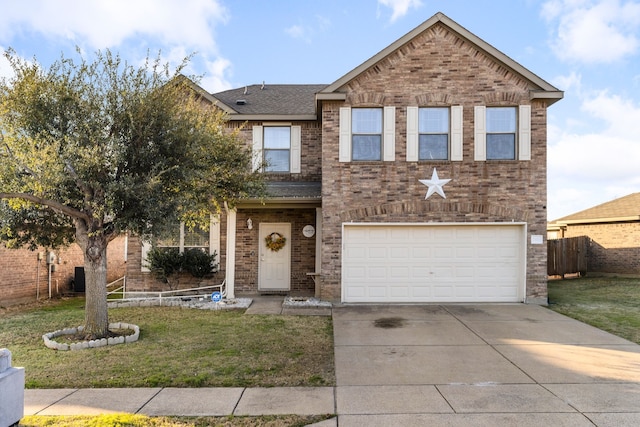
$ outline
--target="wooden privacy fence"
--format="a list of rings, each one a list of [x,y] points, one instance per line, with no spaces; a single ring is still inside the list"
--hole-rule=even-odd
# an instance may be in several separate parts
[[[583,277],[587,272],[587,254],[589,242],[589,237],[585,236],[578,237],[548,240],[548,257],[547,268],[549,276],[563,276],[567,274],[580,273]]]

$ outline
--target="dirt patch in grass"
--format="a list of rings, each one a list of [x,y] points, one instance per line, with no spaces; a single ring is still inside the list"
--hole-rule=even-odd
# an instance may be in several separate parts
[[[322,415],[310,416],[288,415],[252,417],[236,417],[232,416],[222,417],[149,417],[141,415],[125,414],[112,414],[96,416],[27,416],[22,419],[19,426],[26,427],[83,427],[87,426],[100,427],[126,426],[131,427],[205,427],[209,426],[226,427],[302,427],[331,418],[333,415]]]

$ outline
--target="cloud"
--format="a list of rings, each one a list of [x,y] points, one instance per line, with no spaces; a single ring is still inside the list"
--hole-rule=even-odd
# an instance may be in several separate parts
[[[623,3],[619,0],[550,0],[543,4],[541,11],[542,16],[555,27],[551,45],[556,55],[563,60],[576,61],[588,63],[610,63],[636,53],[640,45],[639,35],[640,31],[640,3],[629,1]]]
[[[325,32],[329,30],[331,26],[331,20],[321,15],[315,15],[315,22],[308,25],[306,24],[295,24],[289,27],[284,30],[286,34],[295,39],[299,39],[311,44],[314,35]]]
[[[203,88],[211,93],[221,92],[232,88],[232,84],[227,80],[225,76],[230,69],[232,64],[229,60],[223,58],[219,58],[212,61],[205,61],[205,68],[207,70],[200,83]]]
[[[78,0],[22,0],[3,10],[0,16],[0,41],[9,39],[17,33],[30,32],[39,33],[48,38],[60,38],[69,40],[76,44],[93,49],[109,48],[122,44],[125,40],[141,36],[153,37],[165,44],[176,45],[184,45],[198,50],[215,51],[216,47],[213,30],[216,24],[226,22],[228,18],[227,10],[216,0],[183,0],[179,1],[145,0],[94,0],[90,1]]]
[[[0,79],[5,78],[9,78],[13,76],[14,75],[13,70],[10,65],[8,61],[4,56],[5,55],[0,55]],[[3,53],[5,52],[6,48],[0,46],[0,52]]]
[[[391,24],[408,13],[409,9],[419,9],[422,5],[422,0],[378,0],[378,4],[392,9],[392,15],[390,19]]]
[[[78,45],[84,53],[107,48],[120,53],[122,57],[140,65],[144,63],[147,50],[153,59],[160,48],[162,59],[175,68],[188,56],[194,55],[184,74],[202,75],[202,86],[211,91],[227,90],[231,87],[225,75],[231,70],[231,63],[219,54],[215,36],[215,26],[228,23],[229,13],[219,0],[90,0],[22,0],[3,10],[0,16],[0,43],[7,44],[17,37],[33,38],[37,35],[53,45]],[[0,61],[0,77],[8,72],[3,57]]]
[[[303,26],[299,25],[294,25],[284,30],[286,31],[285,32],[293,38],[303,38],[305,34],[305,30]]]
[[[549,205],[554,209],[549,211],[550,219],[555,219],[640,190],[640,175],[638,175],[638,160],[640,156],[640,141],[636,138],[640,133],[640,105],[629,99],[603,91],[585,96],[580,108],[586,115],[585,120],[601,121],[605,124],[598,132],[575,133],[561,130],[558,126],[549,126],[548,133],[549,146],[548,159]]]

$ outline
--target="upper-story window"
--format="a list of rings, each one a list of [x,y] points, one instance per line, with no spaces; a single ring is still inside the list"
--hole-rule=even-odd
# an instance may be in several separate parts
[[[516,159],[516,146],[517,116],[515,107],[488,107],[486,110],[486,160],[512,160]]]
[[[395,106],[387,106],[380,108],[365,108],[339,107],[339,162],[363,161],[395,161],[395,127],[396,123]]]
[[[531,105],[521,105],[517,107],[496,107],[474,106],[474,157],[475,161],[498,160],[512,160],[529,161],[532,157],[532,127],[531,123],[532,109]]]
[[[463,107],[459,105],[447,107],[426,107],[408,106],[406,110],[407,118],[406,151],[406,160],[411,162],[422,161],[440,161],[444,160],[463,161]]]
[[[290,172],[290,166],[291,132],[291,127],[279,126],[264,126],[263,149],[263,153],[265,165],[264,172]]]
[[[419,160],[447,160],[449,157],[449,135],[450,129],[449,112],[449,108],[443,107],[437,107],[433,108],[419,108]]]
[[[257,125],[252,127],[253,139],[252,143],[253,151],[254,170],[273,173],[301,173],[301,160],[302,130],[301,126],[288,123],[270,123],[263,125]]]
[[[383,123],[382,108],[352,108],[352,160],[357,161],[377,161],[382,160],[382,129]]]

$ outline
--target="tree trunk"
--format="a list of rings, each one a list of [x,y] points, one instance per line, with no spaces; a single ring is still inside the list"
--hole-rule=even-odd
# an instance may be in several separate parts
[[[80,221],[76,221],[76,231],[77,241],[84,253],[85,291],[85,311],[84,334],[92,339],[103,338],[107,337],[109,332],[108,328],[109,322],[108,318],[106,281],[107,277],[107,251],[108,239],[101,233],[87,233],[87,227]]]

